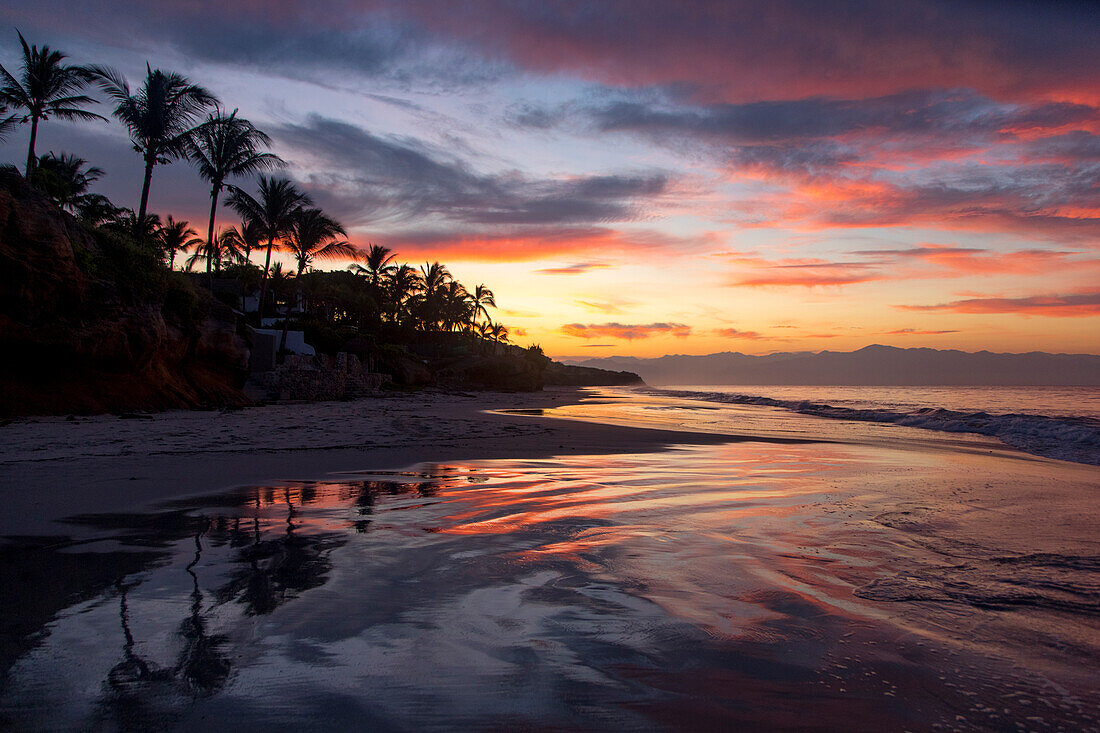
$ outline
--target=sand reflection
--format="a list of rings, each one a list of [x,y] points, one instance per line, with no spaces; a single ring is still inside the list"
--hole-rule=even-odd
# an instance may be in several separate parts
[[[93,542],[11,547],[9,562],[40,570],[13,580],[11,590],[39,608],[40,625],[8,631],[2,711],[14,725],[115,727],[194,726],[214,716],[224,725],[361,726],[396,728],[483,726],[690,728],[730,725],[789,728],[922,729],[963,718],[991,726],[1035,714],[1080,726],[1095,724],[1088,689],[1071,658],[1036,661],[1013,647],[1002,612],[927,595],[910,600],[886,598],[887,589],[909,591],[932,542],[964,551],[932,509],[917,535],[900,519],[897,491],[914,500],[920,488],[977,467],[972,456],[914,464],[905,453],[865,446],[740,443],[651,454],[427,465],[408,471],[350,475],[334,481],[286,483],[180,502],[149,514],[81,516],[71,520],[98,533]],[[1042,603],[1055,580],[1062,598],[1096,572],[1080,564],[1053,577],[1047,567],[1031,589],[1035,619],[1062,618],[1083,655],[1093,654],[1088,607]],[[980,465],[984,480],[1049,481],[1049,470],[1030,477],[1018,465]],[[42,579],[74,553],[95,560],[88,570],[49,587]],[[994,636],[966,632],[992,620],[1005,626]]]

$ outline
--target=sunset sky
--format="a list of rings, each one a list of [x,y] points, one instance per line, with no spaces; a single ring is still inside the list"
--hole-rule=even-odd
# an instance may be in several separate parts
[[[465,285],[489,284],[517,344],[539,343],[553,357],[856,349],[869,344],[998,350],[1100,353],[1100,4],[999,2],[573,2],[281,1],[77,2],[73,0],[7,0],[0,12],[0,64],[18,69],[17,26],[32,42],[62,49],[76,63],[112,64],[136,84],[149,64],[185,74],[270,134],[292,177],[350,230],[353,243],[382,243],[413,264],[440,259]],[[73,152],[108,172],[96,188],[118,204],[137,207],[142,165],[118,122],[73,125],[50,120],[39,131],[38,151]],[[205,232],[208,188],[185,162],[155,170],[150,210],[188,219]],[[26,125],[0,145],[0,160],[22,162],[26,149]]]

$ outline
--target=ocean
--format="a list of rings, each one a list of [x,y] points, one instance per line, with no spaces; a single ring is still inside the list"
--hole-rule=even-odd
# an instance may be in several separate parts
[[[664,387],[653,390],[653,394],[717,403],[782,408],[804,414],[835,419],[883,423],[955,433],[969,433],[994,437],[1012,446],[1038,455],[1100,465],[1100,387],[868,387],[834,386],[694,385]]]

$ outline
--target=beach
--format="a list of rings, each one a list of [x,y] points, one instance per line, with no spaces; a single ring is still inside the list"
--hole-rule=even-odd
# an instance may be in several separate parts
[[[1100,656],[1100,565],[1096,468],[1022,453],[988,437],[834,420],[751,405],[717,405],[623,389],[560,390],[525,395],[418,393],[337,403],[272,405],[235,411],[17,420],[0,428],[5,568],[7,628],[0,710],[6,723],[33,728],[237,725],[310,729],[365,726],[392,730],[520,727],[650,729],[904,730],[1093,730],[1100,726],[1096,661]]]

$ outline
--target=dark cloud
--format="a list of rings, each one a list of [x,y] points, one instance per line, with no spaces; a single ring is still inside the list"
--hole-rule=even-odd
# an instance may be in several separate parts
[[[525,68],[541,72],[565,72],[617,86],[638,87],[689,82],[699,96],[726,101],[793,98],[823,93],[867,96],[922,86],[967,86],[991,95],[1024,94],[1047,97],[1052,90],[1095,89],[1095,70],[1100,64],[1100,52],[1094,38],[1100,19],[1100,6],[1094,3],[987,2],[983,0],[914,0],[903,4],[861,0],[827,3],[781,0],[762,4],[753,0],[693,0],[688,5],[650,0],[612,0],[554,3],[508,0],[448,4],[444,13],[438,0],[405,0],[404,11],[443,36],[467,38],[488,54],[503,55]]]
[[[272,128],[272,134],[291,149],[316,158],[327,172],[314,174],[309,182],[319,195],[350,219],[367,220],[383,217],[401,220],[429,216],[479,225],[519,225],[578,224],[634,220],[639,215],[635,202],[661,195],[668,184],[664,175],[602,175],[559,180],[537,180],[513,172],[493,175],[478,173],[468,164],[412,138],[381,137],[345,122],[314,115],[305,122]]]
[[[664,105],[624,101],[589,109],[587,113],[599,130],[640,132],[659,137],[691,136],[731,144],[749,144],[834,137],[858,133],[892,136],[940,134],[989,136],[1010,128],[1051,128],[1096,119],[1099,110],[1088,105],[1061,103],[1018,105],[998,103],[968,89],[915,91],[862,99],[812,98],[733,104],[715,104],[703,107]]]
[[[1100,291],[1064,295],[1041,295],[1016,298],[996,297],[973,298],[932,305],[902,305],[894,307],[904,310],[915,311],[940,311],[975,314],[1001,314],[1006,313],[1061,317],[1083,317],[1100,315]]]
[[[170,48],[192,60],[252,68],[295,79],[305,79],[338,89],[358,85],[364,79],[404,88],[450,89],[456,86],[480,85],[500,78],[511,66],[438,34],[429,33],[419,24],[387,10],[384,3],[364,3],[361,9],[354,3],[326,3],[321,6],[303,2],[233,3],[205,0],[187,3],[106,1],[84,6],[64,0],[14,1],[7,14],[15,24],[44,33],[63,32],[77,36],[92,37],[101,43],[141,52],[151,48]]]
[[[1067,162],[1082,161],[1100,161],[1100,136],[1081,130],[1039,139],[1029,144],[1026,149],[1028,156],[1041,159],[1053,159]]]

